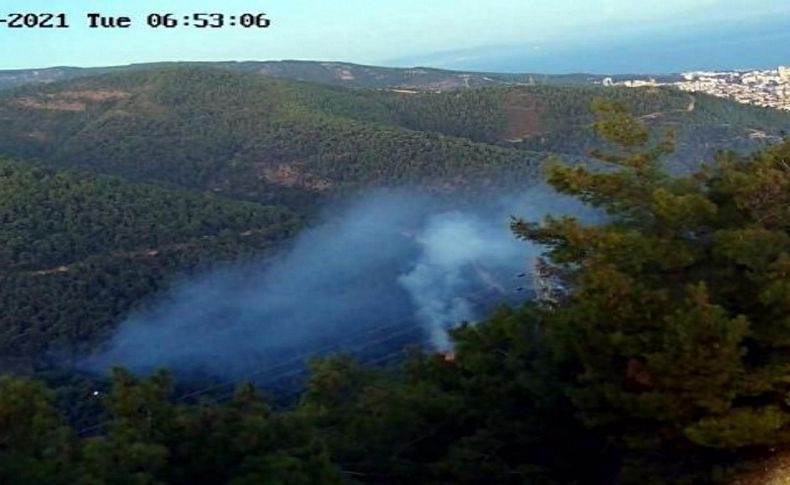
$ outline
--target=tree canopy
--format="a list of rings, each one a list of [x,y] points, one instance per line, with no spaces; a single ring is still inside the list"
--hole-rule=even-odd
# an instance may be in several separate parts
[[[555,298],[530,302],[519,308],[502,308],[478,325],[466,325],[454,330],[455,354],[441,355],[414,350],[398,368],[367,368],[342,355],[314,362],[306,387],[293,406],[281,410],[268,404],[249,386],[242,386],[230,401],[206,399],[194,406],[173,397],[171,377],[163,371],[143,380],[116,369],[111,392],[102,398],[109,416],[96,427],[75,430],[59,417],[51,394],[38,383],[10,378],[0,379],[0,479],[7,483],[539,483],[725,483],[755,460],[790,446],[790,170],[790,141],[749,156],[725,155],[691,175],[671,176],[660,163],[672,147],[672,135],[650,136],[646,127],[615,102],[598,102],[595,128],[611,145],[587,165],[555,163],[548,169],[548,180],[558,191],[578,197],[607,214],[604,220],[591,226],[571,217],[512,221],[516,236],[546,246],[542,269],[551,275]]]

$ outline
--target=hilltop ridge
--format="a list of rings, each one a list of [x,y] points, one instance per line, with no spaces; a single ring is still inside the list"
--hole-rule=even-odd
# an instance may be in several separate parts
[[[264,202],[301,201],[362,188],[399,185],[422,186],[435,191],[455,191],[469,188],[535,182],[539,178],[541,162],[554,154],[579,159],[598,146],[591,129],[590,103],[601,95],[620,101],[657,130],[674,129],[679,147],[674,160],[693,164],[710,157],[717,148],[750,150],[779,139],[790,124],[790,114],[672,90],[555,86],[496,86],[445,92],[409,92],[375,89],[354,89],[203,67],[171,66],[116,72],[51,83],[24,86],[0,92],[0,153],[19,158],[35,158],[56,167],[78,168]]]
[[[450,90],[462,88],[514,84],[591,84],[602,80],[604,76],[582,74],[550,75],[531,73],[518,74],[457,71],[425,67],[413,67],[409,68],[370,66],[352,63],[293,60],[276,61],[191,62],[169,62],[86,68],[64,66],[35,69],[0,70],[0,89],[10,88],[27,84],[47,83],[103,74],[172,67],[194,67],[213,68],[297,80],[359,88],[397,88],[421,90]]]

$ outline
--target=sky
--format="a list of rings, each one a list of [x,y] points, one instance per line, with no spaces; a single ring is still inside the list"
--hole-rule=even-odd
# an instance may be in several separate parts
[[[498,66],[498,70],[537,72],[541,66],[554,71],[573,71],[574,58],[583,59],[591,46],[598,46],[600,62],[587,71],[615,66],[617,46],[649,45],[659,39],[671,46],[674,34],[692,43],[695,35],[715,36],[717,30],[744,25],[752,26],[751,36],[764,31],[763,24],[790,26],[790,0],[397,0],[263,0],[3,0],[0,4],[0,19],[12,12],[34,12],[67,13],[71,27],[67,29],[11,29],[0,23],[0,69],[29,68],[70,65],[88,67],[162,61],[276,60],[286,59],[329,60],[381,65],[435,64],[440,67],[484,69],[488,66]],[[216,12],[231,15],[265,12],[272,21],[271,28],[262,30],[231,27],[215,30],[182,27],[170,30],[152,29],[144,24],[148,13],[174,13],[179,17],[199,12]],[[86,13],[130,16],[135,24],[129,29],[100,30],[86,28]],[[545,63],[546,58],[559,59],[565,54],[569,65]],[[780,58],[775,41],[765,49]],[[644,58],[644,51],[629,54],[635,61]],[[704,63],[705,53],[699,53],[700,63]],[[628,63],[617,69],[628,70]]]

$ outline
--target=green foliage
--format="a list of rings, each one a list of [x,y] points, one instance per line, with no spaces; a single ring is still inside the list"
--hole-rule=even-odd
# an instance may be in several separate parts
[[[506,114],[507,101],[505,97],[507,91],[503,89],[472,89],[443,94],[429,93],[406,95],[394,95],[385,100],[393,109],[397,116],[397,123],[414,130],[434,132],[465,138],[478,142],[496,144],[502,141],[507,128],[508,120]]]
[[[544,364],[546,356],[534,336],[535,319],[542,318],[539,308],[527,307],[519,310],[501,309],[482,325],[464,327],[454,332],[457,346],[454,360],[447,360],[440,355],[414,353],[401,368],[379,372],[361,367],[342,357],[320,362],[315,367],[299,407],[300,412],[312,417],[332,454],[332,460],[362,482],[371,483],[414,481],[420,483],[572,483],[608,473],[612,463],[609,455],[600,452],[604,443],[595,436],[584,432],[579,424],[568,417],[572,412],[554,381],[553,370]]]
[[[671,89],[656,89],[606,88],[586,86],[554,86],[536,85],[469,89],[458,92],[430,93],[394,96],[386,101],[398,115],[398,123],[412,129],[429,131],[468,138],[474,141],[528,150],[560,154],[574,159],[587,156],[590,151],[611,148],[602,144],[594,129],[596,124],[608,121],[596,118],[589,106],[601,97],[613,103],[611,110],[623,109],[620,114],[632,113],[656,134],[671,129],[676,133],[676,150],[668,156],[666,161],[673,169],[694,170],[700,161],[713,156],[718,149],[749,150],[764,147],[760,135],[776,141],[790,124],[790,115],[777,110],[758,108],[704,95],[692,95]]]
[[[0,71],[0,90],[28,84],[45,83],[109,73],[127,73],[142,70],[181,66],[208,68],[324,84],[360,88],[397,88],[427,90],[441,89],[460,89],[465,87],[536,83],[572,85],[577,84],[582,85],[591,83],[589,76],[581,74],[551,76],[545,75],[462,72],[428,68],[394,68],[360,65],[351,63],[286,60],[282,61],[208,62],[165,62],[124,66],[89,68],[58,67],[46,69]]]
[[[26,484],[53,483],[67,483],[72,474],[71,466],[72,457],[74,453],[71,432],[59,422],[58,413],[52,403],[52,395],[41,384],[29,381],[17,380],[4,376],[0,380],[0,479],[3,483]]]
[[[77,355],[103,341],[132,307],[163,288],[181,273],[222,261],[241,258],[270,248],[292,234],[299,225],[294,215],[283,208],[227,200],[212,196],[165,189],[77,173],[47,170],[18,162],[0,161],[0,286],[0,355],[31,359],[53,352],[63,357]]]
[[[559,148],[580,123],[593,126],[613,145],[594,145],[595,166],[550,164],[547,180],[558,190],[598,207],[608,215],[607,222],[591,227],[569,217],[513,223],[517,236],[545,245],[551,271],[563,280],[561,301],[500,310],[482,324],[456,329],[453,358],[416,352],[399,369],[367,369],[342,356],[316,362],[305,392],[294,409],[276,411],[245,385],[230,403],[173,404],[171,379],[164,371],[142,381],[119,369],[105,403],[109,419],[95,436],[79,437],[61,421],[50,394],[40,384],[8,378],[0,379],[0,481],[12,483],[407,483],[707,483],[716,467],[790,443],[790,335],[790,143],[779,144],[750,157],[722,155],[717,163],[688,176],[672,177],[662,169],[664,156],[684,137],[652,136],[645,123],[611,100],[597,103],[600,119],[572,118],[587,95],[541,87],[402,97],[387,93],[354,93],[218,72],[175,69],[81,81],[13,92],[0,106],[0,146],[66,164],[199,189],[211,188],[239,198],[284,200],[284,188],[315,192],[358,185],[428,181],[450,189],[504,173],[529,179],[535,166],[522,151],[494,146],[513,120],[495,109],[499,102],[537,110],[546,135],[521,141],[522,149],[536,142]],[[265,249],[293,231],[297,221],[287,210],[189,192],[0,162],[0,350],[3,356],[74,355],[101,342],[125,313],[180,272]],[[616,89],[612,95],[650,109],[683,100],[661,89],[640,98]],[[554,112],[530,103],[535,92],[560,107]],[[703,120],[719,104],[699,102],[694,120]],[[759,110],[746,111],[746,121],[772,118]],[[35,124],[27,112],[39,102]],[[40,141],[18,145],[24,136]]]
[[[715,415],[711,417],[704,418],[685,430],[688,437],[694,442],[702,446],[727,449],[742,447],[744,442],[764,445],[770,445],[775,444],[775,436],[783,431],[786,436],[786,427],[790,424],[788,413],[776,406],[768,406],[766,407],[736,409],[725,415]]]
[[[115,370],[112,392],[105,399],[111,418],[105,423],[103,435],[76,439],[60,421],[57,412],[51,407],[49,395],[40,384],[3,377],[0,383],[0,476],[4,483],[25,484],[61,483],[68,484],[192,484],[196,483],[337,484],[342,483],[340,471],[328,461],[326,451],[309,421],[295,413],[274,414],[260,398],[248,388],[241,388],[231,402],[223,404],[204,404],[193,407],[173,404],[170,398],[170,379],[163,371],[141,382],[124,371]]]
[[[76,173],[58,172],[33,168],[27,165],[0,160],[0,216],[4,222],[0,230],[0,270],[5,272],[23,270],[44,270],[82,260],[89,256],[126,252],[147,248],[165,248],[192,238],[217,236],[232,231],[240,233],[249,230],[261,230],[274,223],[287,221],[288,215],[284,210],[250,203],[237,203],[186,192],[173,192],[148,186],[128,184],[117,179],[89,177]]]
[[[51,85],[22,88],[0,96],[0,152],[22,157],[39,158],[57,166],[78,167],[104,173],[165,182],[192,189],[213,190],[233,197],[263,201],[316,198],[322,194],[363,186],[417,184],[447,191],[498,180],[528,181],[536,178],[539,157],[532,153],[472,142],[466,139],[406,129],[397,125],[398,114],[385,103],[390,94],[333,88],[210,69],[169,68],[94,77]]]
[[[790,124],[790,115],[705,96],[693,96],[670,89],[639,90],[592,87],[510,86],[405,94],[382,90],[355,90],[245,74],[245,67],[230,68],[149,67],[49,84],[18,88],[0,94],[0,152],[17,157],[36,158],[59,167],[72,167],[201,190],[212,190],[231,197],[266,202],[285,202],[300,208],[322,196],[361,187],[388,185],[415,185],[446,191],[531,182],[539,177],[539,162],[553,152],[578,158],[601,146],[591,128],[594,118],[588,106],[595,97],[604,96],[622,103],[657,129],[676,128],[678,151],[676,159],[694,167],[715,148],[752,149],[761,146],[758,134],[770,138]]]
[[[624,148],[623,154],[598,156],[620,170],[600,170],[556,164],[550,169],[549,180],[559,191],[571,194],[607,211],[611,219],[607,224],[590,227],[572,219],[548,219],[541,224],[518,221],[513,225],[518,236],[548,245],[548,255],[558,271],[568,275],[569,292],[547,321],[544,330],[558,364],[568,372],[563,379],[564,391],[587,426],[605,435],[624,452],[624,480],[636,479],[627,470],[650,469],[668,479],[679,476],[678,465],[696,469],[698,480],[705,476],[704,462],[715,463],[716,449],[733,451],[790,444],[788,408],[788,285],[787,261],[790,254],[790,213],[787,209],[790,195],[790,143],[780,144],[750,158],[727,157],[691,176],[672,178],[659,170],[658,157],[666,150],[650,146],[643,126],[615,105],[601,104],[602,117],[596,126],[604,137]]]

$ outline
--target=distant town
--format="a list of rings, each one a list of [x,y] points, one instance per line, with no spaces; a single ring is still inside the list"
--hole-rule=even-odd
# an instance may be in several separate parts
[[[719,97],[732,99],[741,103],[786,110],[790,110],[790,67],[781,66],[773,70],[725,71],[714,72],[702,71],[690,72],[681,74],[677,80],[665,81],[658,81],[654,78],[644,79],[620,80],[616,81],[611,78],[606,78],[601,82],[605,86],[645,87],[654,86],[673,86],[686,92],[700,92]]]

